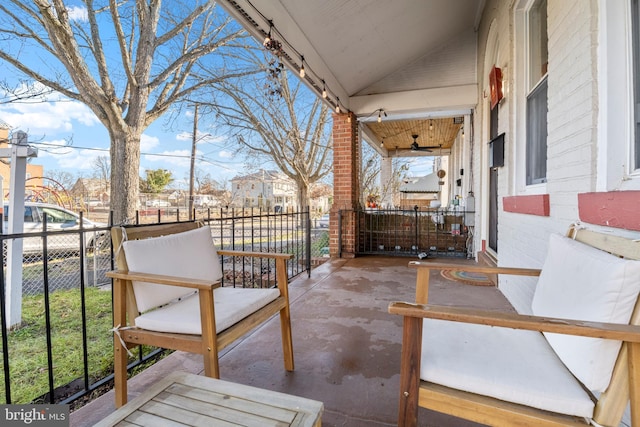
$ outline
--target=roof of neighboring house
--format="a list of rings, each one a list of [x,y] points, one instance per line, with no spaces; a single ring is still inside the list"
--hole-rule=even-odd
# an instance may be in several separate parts
[[[1,119],[0,120],[0,128],[5,129],[11,129],[11,126],[5,122]]]
[[[99,179],[91,178],[79,178],[76,182],[71,189],[71,193],[81,193],[88,192],[92,193],[101,191],[105,191],[105,185],[103,181]]]
[[[414,181],[403,184],[400,188],[400,192],[405,193],[439,193],[440,191],[439,179],[435,172],[431,174],[421,177]]]
[[[246,175],[233,177],[232,181],[259,181],[266,180],[264,181],[285,180],[291,180],[281,172],[274,170],[262,170]]]

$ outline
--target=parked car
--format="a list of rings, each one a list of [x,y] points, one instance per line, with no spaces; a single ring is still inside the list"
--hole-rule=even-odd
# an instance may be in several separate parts
[[[47,231],[58,231],[80,229],[80,216],[75,213],[57,205],[34,202],[25,202],[23,233],[35,233],[43,231],[43,224],[45,216],[47,221]],[[104,247],[108,242],[109,236],[106,230],[92,231],[91,228],[105,227],[106,224],[99,223],[83,218],[83,227],[89,229],[85,234],[85,246],[87,250]],[[79,251],[80,247],[79,234],[73,233],[57,236],[47,236],[47,251]],[[43,239],[34,237],[23,239],[23,254],[41,254],[43,249]],[[7,203],[3,204],[3,234],[8,234],[9,217],[11,208]]]
[[[215,200],[212,196],[206,195],[195,195],[193,201],[193,206],[197,208],[207,208],[212,206],[215,204]]]
[[[164,200],[154,199],[153,200],[149,200],[146,202],[146,206],[149,207],[169,207],[171,206],[170,202]]]
[[[323,214],[318,221],[318,226],[324,228],[328,228],[329,226],[330,215],[328,214]]]

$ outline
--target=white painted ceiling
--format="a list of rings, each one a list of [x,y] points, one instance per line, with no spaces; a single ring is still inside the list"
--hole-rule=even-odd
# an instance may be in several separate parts
[[[274,25],[272,36],[283,42],[283,49],[289,58],[288,67],[299,70],[302,54],[307,73],[306,82],[318,93],[322,91],[323,79],[329,92],[328,102],[334,107],[338,96],[342,111],[349,110],[355,113],[365,126],[377,118],[376,110],[381,109],[387,114],[385,121],[411,121],[458,116],[470,112],[477,102],[476,61],[476,31],[484,6],[484,0],[219,0],[220,4],[246,28],[253,36],[262,41],[269,30],[269,19]],[[369,127],[364,133],[374,142],[384,136],[384,126],[376,126],[376,132]],[[416,130],[407,129],[408,136]],[[413,141],[407,138],[407,147]]]

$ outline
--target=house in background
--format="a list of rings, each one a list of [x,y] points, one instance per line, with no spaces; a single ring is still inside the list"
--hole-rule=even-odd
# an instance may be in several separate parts
[[[333,197],[333,191],[332,186],[324,183],[315,183],[311,185],[309,193],[309,207],[311,212],[314,212],[319,214],[329,212],[332,203]]]
[[[31,198],[40,199],[39,195],[44,191],[43,166],[30,163],[27,163],[26,170],[26,197]],[[2,186],[1,190],[3,199],[7,199],[10,186],[10,163],[9,159],[3,159],[0,163],[0,175],[2,178]],[[11,126],[1,120],[0,121],[0,148],[8,148]]]
[[[232,206],[246,208],[259,208],[267,210],[288,211],[286,210],[297,209],[297,192],[295,182],[282,173],[277,171],[262,169],[254,173],[247,175],[235,177],[231,180],[232,188]]]
[[[95,207],[98,206],[100,207],[109,205],[110,189],[109,182],[95,178],[79,178],[75,183],[70,190],[70,193],[73,197],[76,204],[81,208]]]

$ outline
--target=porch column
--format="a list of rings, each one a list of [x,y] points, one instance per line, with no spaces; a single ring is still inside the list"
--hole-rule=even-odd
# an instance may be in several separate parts
[[[380,178],[381,198],[380,203],[383,208],[387,209],[391,207],[393,203],[393,197],[391,185],[392,171],[392,157],[382,157],[381,166]]]
[[[355,211],[359,206],[359,184],[358,180],[360,163],[358,130],[356,116],[352,113],[333,113],[333,173],[334,177],[333,192],[333,203],[330,213],[330,240],[329,244],[331,257],[337,257],[341,254],[342,258],[350,258],[356,255],[356,234]],[[342,229],[338,228],[339,211],[342,211]],[[340,237],[342,242],[342,248],[338,247]]]

